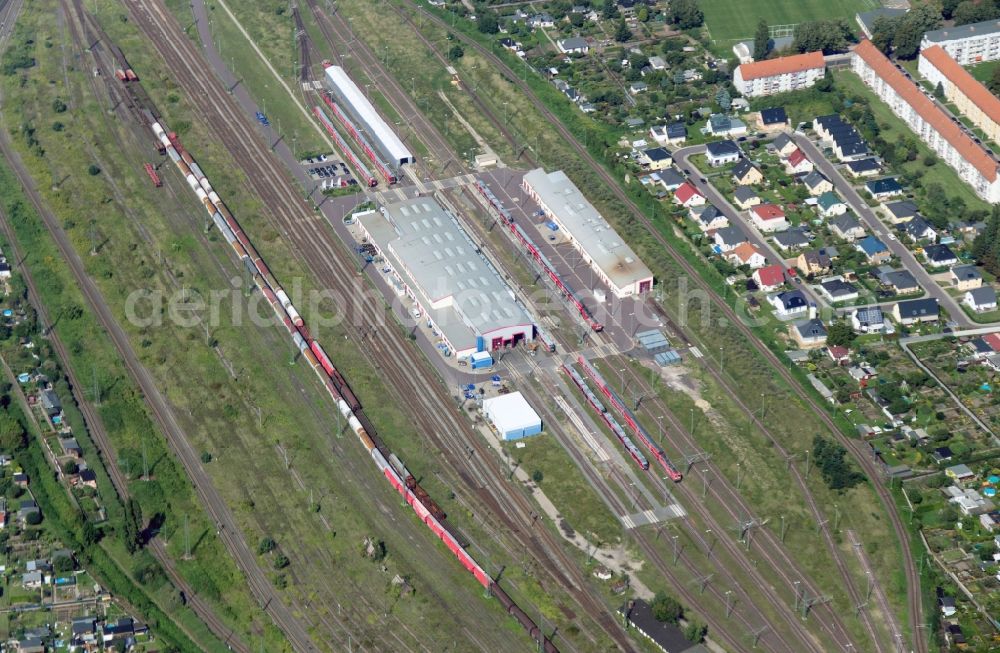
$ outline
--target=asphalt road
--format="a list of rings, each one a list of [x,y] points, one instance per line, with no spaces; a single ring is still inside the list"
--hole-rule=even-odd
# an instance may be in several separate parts
[[[747,236],[749,241],[765,253],[770,263],[777,263],[785,265],[785,258],[768,242],[766,238],[752,223],[748,217],[729,202],[714,186],[709,179],[706,172],[702,171],[691,163],[690,156],[697,154],[703,154],[706,149],[705,145],[697,145],[675,150],[674,155],[675,164],[683,170],[688,169],[692,170],[692,174],[688,176],[688,180],[697,187],[699,191],[727,217],[731,225],[738,226]],[[826,306],[826,301],[812,288],[803,283],[794,283],[794,287],[803,293],[808,300],[819,306]],[[708,181],[702,182],[702,177]]]
[[[868,231],[885,243],[889,250],[914,277],[925,291],[927,296],[937,298],[939,305],[948,312],[952,320],[962,327],[982,326],[970,319],[956,300],[945,291],[931,276],[910,250],[899,240],[889,238],[890,231],[835,165],[825,157],[819,147],[803,134],[796,132],[791,137],[814,164],[817,170],[829,179],[839,194],[863,223]]]

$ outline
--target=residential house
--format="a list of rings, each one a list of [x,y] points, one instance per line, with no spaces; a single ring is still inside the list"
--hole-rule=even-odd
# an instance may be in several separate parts
[[[825,62],[822,52],[811,52],[738,65],[733,74],[733,83],[739,93],[746,97],[756,97],[806,88],[811,86],[825,74]]]
[[[78,478],[78,484],[96,489],[97,489],[97,478],[96,473],[91,469],[87,468],[79,471]]]
[[[978,515],[993,510],[994,504],[982,496],[974,489],[953,485],[944,489],[945,494],[949,497],[949,502],[957,504],[963,515],[968,516]],[[949,447],[942,447],[934,450],[933,457],[940,463],[951,459],[952,453]]]
[[[664,58],[658,55],[653,56],[649,57],[649,65],[652,70],[657,71],[664,70],[668,67]]]
[[[877,200],[882,200],[896,196],[902,195],[904,191],[903,187],[892,177],[888,177],[880,179],[869,181],[865,183],[865,188],[872,197]]]
[[[804,315],[808,310],[808,304],[802,292],[798,290],[791,290],[778,293],[767,297],[768,302],[774,307],[776,316],[782,319],[788,319]]]
[[[549,13],[543,13],[532,16],[528,20],[528,26],[532,28],[551,28],[555,27],[555,20]]]
[[[796,268],[800,271],[803,276],[811,276],[825,274],[829,273],[832,267],[832,258],[825,248],[821,248],[804,251],[796,258]]]
[[[846,162],[846,166],[852,176],[858,178],[878,175],[881,171],[882,167],[875,158],[865,158]]]
[[[788,127],[788,120],[786,112],[783,107],[770,108],[762,109],[759,113],[758,123],[763,131],[771,131],[782,130]]]
[[[839,114],[830,114],[817,117],[813,120],[813,128],[817,135],[826,140],[832,140],[831,130],[839,128],[848,125]]]
[[[700,206],[705,204],[706,200],[703,194],[689,181],[684,182],[674,190],[674,201],[687,209],[693,206]]]
[[[853,330],[860,333],[882,333],[885,329],[885,323],[884,316],[880,307],[876,306],[870,307],[861,307],[851,313],[851,322]]]
[[[644,150],[639,158],[639,162],[647,167],[651,170],[658,171],[664,170],[672,165],[672,156],[670,151],[662,147],[657,147]]]
[[[37,589],[42,586],[44,577],[42,573],[38,571],[33,571],[22,574],[22,586],[26,589]],[[44,652],[44,648],[41,650]]]
[[[767,233],[782,231],[789,228],[789,224],[782,208],[774,204],[768,203],[764,203],[753,206],[749,211],[749,215],[753,224],[762,232]]]
[[[887,266],[885,266],[877,271],[876,275],[881,284],[889,289],[895,294],[913,294],[921,291],[921,287],[913,275],[907,270],[893,270]]]
[[[813,318],[794,323],[791,327],[790,331],[793,338],[800,347],[805,348],[812,348],[821,346],[826,343],[827,331],[821,320]]]
[[[822,293],[832,302],[842,302],[857,299],[859,295],[857,288],[852,284],[839,277],[832,277],[823,280],[819,283],[819,287]]]
[[[921,215],[917,215],[901,225],[899,229],[912,242],[930,241],[932,244],[937,238],[937,233],[925,219]]]
[[[837,194],[831,191],[826,191],[817,198],[817,206],[822,216],[827,217],[833,217],[845,214],[848,210],[848,206]]]
[[[940,595],[938,601],[941,611],[943,617],[948,618],[956,614],[957,611],[955,598],[947,595]]]
[[[650,136],[658,145],[664,146],[669,144],[668,129],[666,125],[656,125],[651,127],[649,131]]]
[[[798,148],[795,142],[788,134],[783,133],[778,135],[770,145],[775,151],[779,157],[785,158],[787,157]]]
[[[993,311],[997,309],[997,298],[996,291],[990,286],[985,286],[973,289],[966,292],[963,298],[963,303],[975,312],[979,313]]]
[[[803,177],[802,182],[813,196],[818,196],[822,194],[833,190],[833,184],[821,173],[814,170]]]
[[[960,482],[965,482],[975,478],[975,474],[966,464],[959,464],[947,468],[944,470],[946,476]]]
[[[711,204],[695,207],[689,208],[689,213],[693,219],[698,223],[699,229],[703,232],[711,232],[729,226],[729,219],[718,208]]]
[[[82,449],[75,438],[61,438],[59,441],[61,448],[64,454],[72,456],[76,458],[82,458],[83,454]]]
[[[847,365],[850,361],[850,350],[846,347],[838,345],[827,347],[827,353],[833,362],[840,366]]]
[[[957,257],[947,245],[934,244],[925,246],[922,254],[930,267],[941,267],[958,265],[959,261]]]
[[[801,149],[796,148],[794,151],[792,151],[784,161],[786,172],[791,175],[802,174],[812,172],[814,168],[813,164]]]
[[[892,255],[887,246],[880,240],[873,235],[868,235],[857,242],[856,246],[866,257],[870,264],[877,265],[884,263],[890,259]]]
[[[899,200],[897,201],[882,203],[880,207],[891,223],[898,224],[906,222],[919,214],[918,207],[914,202],[907,200]]]
[[[18,472],[12,475],[12,480],[15,485],[22,487],[27,487],[29,484],[29,480],[28,475],[22,472]]]
[[[994,19],[960,26],[945,27],[941,29],[925,32],[920,45],[922,51],[929,49],[936,45],[942,49],[962,67],[1000,58],[1000,21]]]
[[[707,125],[708,133],[714,136],[726,136],[731,137],[742,136],[747,133],[747,127],[741,120],[722,114],[714,114],[709,117]]]
[[[983,281],[982,276],[976,265],[970,264],[952,266],[950,273],[950,279],[952,286],[961,291],[966,291],[976,289],[981,287]]]
[[[964,116],[985,133],[985,138],[993,142],[1000,140],[1000,100],[982,83],[960,65],[939,46],[933,46],[921,51],[917,70],[933,86],[941,85],[945,99],[954,104],[957,110],[956,114]]]
[[[734,202],[736,206],[742,210],[747,210],[763,202],[752,187],[743,185],[738,185],[734,191]]]
[[[865,231],[857,217],[850,213],[845,213],[831,220],[828,224],[831,232],[836,236],[848,242],[852,242],[865,236]]]
[[[681,122],[676,122],[667,126],[667,144],[676,144],[685,142],[687,135],[687,128],[685,123]]]
[[[782,265],[778,264],[772,264],[754,270],[752,277],[761,291],[768,292],[774,291],[784,285],[785,280],[784,269]]]
[[[30,515],[39,514],[40,510],[36,503],[33,499],[29,499],[20,501],[20,507],[18,511],[18,519],[22,525],[25,525]]]
[[[723,253],[730,251],[742,243],[749,241],[746,236],[737,226],[729,226],[717,230],[714,235],[715,247],[718,252]]]
[[[46,389],[41,392],[41,401],[43,408],[50,418],[59,415],[62,411],[61,403],[56,393],[50,389]]]
[[[811,241],[808,231],[802,227],[796,227],[774,234],[772,240],[779,249],[785,252],[789,252],[797,250],[808,245]]]
[[[833,142],[832,148],[837,158],[840,162],[848,162],[866,158],[870,156],[870,151],[866,143],[859,137],[849,137],[845,136]]]
[[[935,298],[923,298],[897,302],[893,305],[892,312],[894,318],[900,325],[910,325],[919,323],[937,321],[939,316],[938,313],[938,300]]]
[[[731,140],[724,140],[722,141],[711,142],[706,145],[706,157],[710,166],[717,167],[737,161],[741,156],[741,152],[737,144]]]
[[[983,336],[983,340],[987,343],[994,352],[1000,353],[1000,333],[995,332]]]
[[[757,269],[763,267],[767,262],[764,254],[755,246],[748,242],[739,245],[726,254],[726,258],[735,266],[746,265],[753,269]]]
[[[567,54],[587,54],[589,51],[589,45],[587,40],[581,37],[571,37],[566,39],[557,41],[557,46],[560,52]]]
[[[635,95],[644,92],[648,89],[648,85],[642,81],[632,82],[629,86],[629,94]]]
[[[672,192],[682,185],[686,181],[686,177],[673,167],[671,167],[657,172],[653,177],[656,178],[665,190]]]
[[[743,158],[734,167],[732,171],[732,178],[737,185],[755,185],[761,183],[764,178],[761,172],[749,159]]]

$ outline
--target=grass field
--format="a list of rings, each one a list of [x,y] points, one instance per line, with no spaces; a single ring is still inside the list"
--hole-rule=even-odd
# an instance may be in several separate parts
[[[876,8],[881,4],[875,0],[701,0],[700,4],[705,16],[705,22],[713,40],[717,42],[752,39],[758,22],[762,17],[770,26],[799,23],[812,20],[843,18],[854,24],[854,14]]]

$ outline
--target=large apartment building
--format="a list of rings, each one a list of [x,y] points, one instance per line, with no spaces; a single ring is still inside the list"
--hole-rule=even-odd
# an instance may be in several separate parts
[[[921,44],[921,51],[936,45],[941,47],[954,59],[961,65],[970,65],[985,61],[1000,59],[1000,20],[991,20],[983,22],[952,27],[926,32],[923,37]]]
[[[911,80],[904,76],[888,58],[866,38],[855,48],[852,58],[852,69],[941,159],[954,169],[963,180],[970,185],[978,196],[991,203],[1000,202],[1000,180],[997,161],[980,145],[976,143],[938,106]]]
[[[742,95],[748,97],[763,96],[806,88],[811,86],[825,74],[825,63],[822,52],[808,53],[742,64],[734,70],[733,81],[735,86]]]
[[[920,74],[935,86],[940,83],[944,91],[945,98],[954,103],[958,111],[969,119],[984,132],[989,139],[995,142],[1000,142],[1000,100],[961,66],[940,46],[933,46],[921,52],[918,67]]]

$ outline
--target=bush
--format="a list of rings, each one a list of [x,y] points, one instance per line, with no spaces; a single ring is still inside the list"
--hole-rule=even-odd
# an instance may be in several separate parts
[[[201,455],[200,459],[203,464],[207,464],[211,462],[213,458],[211,453],[204,451]]]
[[[67,109],[67,105],[59,98],[55,98],[52,102],[52,108],[55,113],[64,113]]]
[[[541,483],[544,478],[544,473],[540,470],[534,470],[531,475],[532,480],[536,483]]]
[[[42,522],[42,516],[40,511],[36,511],[28,514],[25,519],[26,524],[33,526],[38,525]]]
[[[262,555],[271,551],[276,548],[276,544],[275,540],[269,537],[265,537],[260,540],[257,548],[258,554]]]
[[[656,593],[653,600],[650,605],[651,610],[655,619],[661,622],[668,623],[677,624],[683,615],[683,608],[676,600],[661,591]]]
[[[274,560],[273,565],[276,570],[280,570],[290,565],[290,560],[283,554],[278,554]]]
[[[101,168],[95,164],[91,164],[87,170],[89,175],[95,176],[101,173]]]

